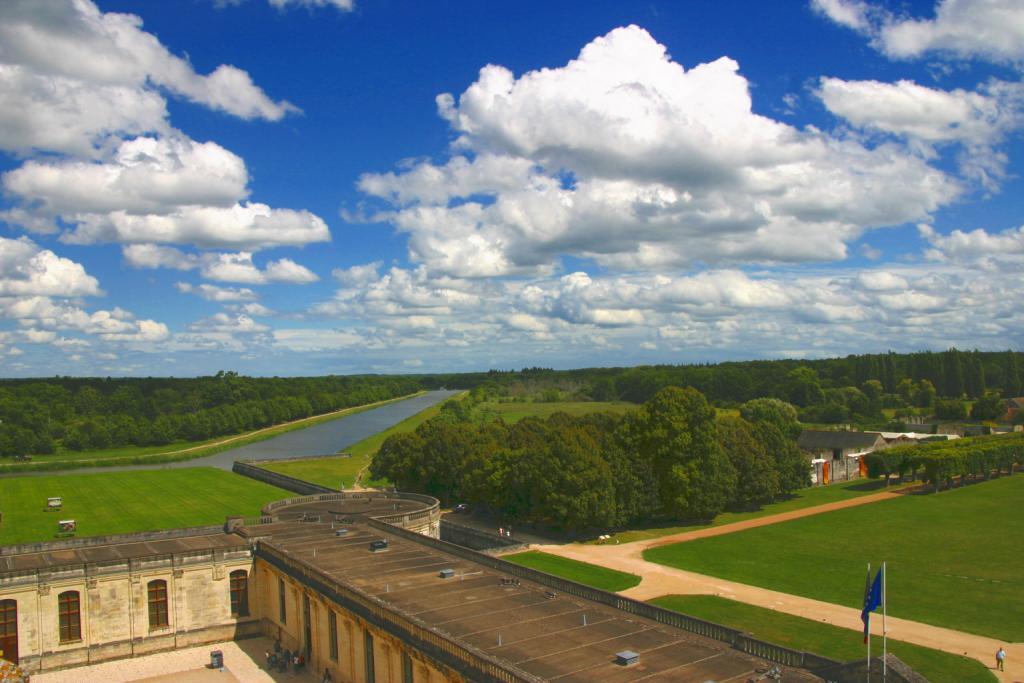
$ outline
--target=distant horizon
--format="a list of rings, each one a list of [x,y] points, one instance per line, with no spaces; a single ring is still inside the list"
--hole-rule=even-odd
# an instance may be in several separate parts
[[[392,376],[413,377],[418,376],[486,374],[490,372],[521,373],[531,370],[562,372],[585,370],[625,369],[662,366],[714,366],[729,363],[762,362],[807,362],[841,360],[850,356],[878,356],[893,353],[900,355],[923,353],[941,354],[945,351],[954,350],[965,353],[1024,353],[1024,350],[1010,348],[990,350],[949,348],[939,350],[923,349],[906,352],[886,351],[846,354],[839,356],[773,358],[757,357],[709,362],[700,361],[672,363],[668,362],[626,365],[586,365],[566,367],[558,367],[534,365],[511,368],[494,368],[453,371],[441,370],[437,371],[373,372],[329,373],[300,375],[296,374],[252,374],[237,372],[241,376],[256,378],[294,378],[332,376]],[[236,372],[228,367],[208,374],[185,375],[70,375],[8,376],[0,376],[0,381],[15,380],[42,380],[63,378],[78,379],[192,379],[215,376],[220,372]]]
[[[478,372],[473,368],[604,367],[840,357],[879,351],[1024,348],[1024,135],[1024,4],[1000,0],[804,0],[788,3],[603,0],[580,4],[524,0],[511,8],[460,0],[439,4],[358,0],[196,0],[190,3],[140,3],[136,0],[5,0],[0,8],[0,372],[12,377],[205,376],[225,368],[253,377]]]

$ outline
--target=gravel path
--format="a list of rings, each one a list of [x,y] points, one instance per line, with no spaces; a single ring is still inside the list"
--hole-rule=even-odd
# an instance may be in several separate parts
[[[844,628],[861,630],[860,610],[664,566],[644,560],[641,553],[647,548],[720,535],[831,511],[891,499],[900,493],[883,492],[844,501],[658,538],[617,545],[534,545],[533,549],[642,576],[639,586],[621,592],[625,596],[640,600],[647,600],[669,594],[710,594],[803,617],[809,617]],[[1005,672],[994,672],[1003,683],[1024,683],[1024,643],[1005,643],[995,639],[888,616],[887,629],[891,638],[977,659],[989,667],[993,667],[995,651],[1002,645],[1006,650]],[[881,618],[872,621],[873,633],[880,634]]]

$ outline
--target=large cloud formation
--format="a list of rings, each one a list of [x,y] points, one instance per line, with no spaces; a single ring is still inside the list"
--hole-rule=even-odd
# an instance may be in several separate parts
[[[871,147],[813,129],[800,130],[752,112],[748,83],[728,57],[685,70],[645,30],[631,25],[594,40],[564,67],[526,73],[518,78],[504,67],[489,65],[458,99],[446,94],[438,97],[438,109],[458,136],[454,155],[445,165],[423,161],[397,173],[365,174],[360,181],[362,191],[390,202],[393,210],[382,214],[409,235],[410,256],[436,272],[471,277],[554,272],[562,255],[591,259],[604,266],[624,270],[688,266],[697,263],[797,262],[843,259],[847,244],[869,229],[923,219],[962,192],[959,183],[900,145],[884,143]]]
[[[170,53],[155,36],[142,30],[141,18],[131,14],[102,13],[90,0],[5,0],[0,6],[0,117],[0,148],[18,152],[40,149],[80,154],[88,153],[96,142],[107,134],[136,134],[166,130],[166,106],[160,89],[238,117],[277,120],[297,109],[289,103],[272,101],[253,81],[247,72],[230,65],[221,65],[208,75],[198,74],[186,60]]]
[[[330,240],[325,221],[307,211],[274,208],[248,200],[248,174],[243,160],[214,142],[195,142],[168,124],[165,92],[238,117],[278,120],[296,108],[286,102],[273,102],[241,68],[223,64],[206,76],[196,73],[187,61],[170,53],[153,35],[143,31],[138,16],[101,12],[90,0],[13,0],[0,4],[0,148],[23,155],[36,151],[55,152],[64,156],[31,160],[2,177],[3,190],[22,204],[0,214],[0,220],[30,231],[56,231],[66,224],[65,241],[80,244],[102,242],[191,244],[200,247],[229,247],[249,250]]]

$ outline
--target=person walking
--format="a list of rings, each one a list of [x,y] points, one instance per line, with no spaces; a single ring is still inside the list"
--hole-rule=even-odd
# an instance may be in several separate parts
[[[996,653],[996,668],[1000,671],[1004,671],[1004,663],[1006,655],[1004,648],[1000,646]]]

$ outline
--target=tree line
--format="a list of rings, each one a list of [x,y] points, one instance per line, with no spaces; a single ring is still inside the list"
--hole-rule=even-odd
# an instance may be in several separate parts
[[[807,462],[792,439],[796,411],[771,398],[746,404],[742,416],[717,420],[715,410],[696,388],[667,387],[627,414],[595,413],[575,417],[559,412],[546,419],[529,417],[511,425],[499,420],[472,420],[472,405],[466,401],[447,403],[438,416],[420,425],[414,432],[394,434],[385,441],[370,467],[371,476],[388,479],[401,489],[429,494],[447,503],[466,502],[489,509],[502,518],[547,525],[572,531],[617,526],[657,519],[709,520],[725,509],[753,509],[810,484]]]
[[[998,472],[1005,470],[1012,473],[1014,466],[1024,462],[1024,433],[974,437],[916,445],[899,446],[870,453],[866,457],[869,476],[889,476],[897,474],[901,477],[921,471],[924,480],[937,488],[942,483],[951,485],[955,477],[989,477],[993,471]]]
[[[893,408],[906,419],[919,412],[934,413],[939,419],[997,420],[1005,411],[1000,398],[1024,394],[1020,369],[1024,355],[1016,351],[990,352],[952,350],[938,352],[867,354],[828,359],[729,362],[712,365],[664,365],[627,368],[595,368],[561,371],[536,367],[515,371],[431,376],[424,381],[441,386],[481,387],[504,399],[524,386],[548,400],[563,398],[600,401],[619,400],[642,403],[666,386],[692,386],[705,395],[710,402],[721,407],[733,407],[758,397],[775,397],[797,406],[803,422],[820,423],[860,422],[877,424],[883,420],[882,408]],[[963,403],[966,398],[979,401],[973,412],[968,412]]]
[[[253,430],[293,420],[409,394],[421,389],[421,382],[414,377],[338,376],[307,378],[253,378],[222,371],[215,376],[186,379],[164,378],[126,378],[122,379],[58,378],[43,380],[8,380],[0,382],[0,455],[51,454],[59,447],[77,451],[123,446],[145,446],[196,441]]]

